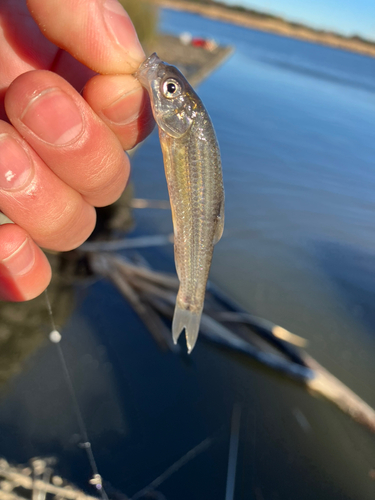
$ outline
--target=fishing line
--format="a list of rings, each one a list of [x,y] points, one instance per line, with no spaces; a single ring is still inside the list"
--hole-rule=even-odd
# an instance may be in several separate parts
[[[102,500],[109,500],[102,483],[102,477],[99,473],[97,465],[89,438],[86,426],[79,406],[76,394],[72,380],[60,342],[62,337],[59,331],[57,330],[53,315],[52,309],[47,290],[45,290],[45,295],[47,307],[51,322],[52,330],[49,335],[50,341],[55,344],[57,349],[59,358],[61,363],[65,380],[68,387],[77,421],[81,436],[83,441],[80,445],[86,452],[89,463],[92,470],[92,477],[89,482],[96,487],[96,488],[100,493]]]

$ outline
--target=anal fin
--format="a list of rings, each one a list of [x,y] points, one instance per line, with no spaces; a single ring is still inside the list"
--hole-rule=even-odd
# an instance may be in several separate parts
[[[178,252],[177,247],[176,239],[175,238],[174,247],[174,257],[176,272],[179,279],[180,281],[181,279],[181,274],[179,264]]]
[[[221,239],[224,229],[224,218],[225,220],[224,211],[224,198],[220,206],[219,213],[217,217],[216,225],[213,243],[214,245]]]

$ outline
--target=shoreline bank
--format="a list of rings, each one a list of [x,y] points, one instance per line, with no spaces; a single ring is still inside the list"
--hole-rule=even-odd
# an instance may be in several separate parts
[[[261,18],[246,12],[237,12],[218,5],[206,5],[175,0],[149,0],[158,6],[175,10],[184,11],[198,14],[211,19],[218,20],[257,30],[319,44],[368,56],[375,57],[375,44],[367,43],[364,41],[342,37],[333,33],[325,32],[319,32],[306,26],[297,26],[281,19],[267,18]]]

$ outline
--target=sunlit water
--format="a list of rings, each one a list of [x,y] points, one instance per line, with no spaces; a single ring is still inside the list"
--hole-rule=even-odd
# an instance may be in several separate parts
[[[277,323],[310,340],[309,353],[375,407],[375,130],[375,59],[246,29],[184,13],[162,11],[160,29],[173,34],[187,31],[235,46],[235,54],[198,89],[213,119],[222,151],[226,193],[226,230],[215,250],[211,279],[249,311]],[[99,468],[111,497],[132,496],[208,436],[213,439],[211,448],[189,462],[158,488],[168,500],[207,500],[224,498],[227,466],[230,421],[233,404],[240,403],[242,410],[235,500],[373,500],[375,485],[369,474],[375,465],[375,438],[326,402],[315,400],[301,388],[251,362],[199,341],[190,359],[160,352],[140,322],[110,284],[103,282],[78,289],[78,305],[62,329],[62,344]],[[91,471],[83,451],[76,445],[80,440],[72,402],[64,380],[55,345],[45,344],[8,383],[0,399],[0,454],[19,463],[35,455],[55,455],[58,459],[57,472],[86,488]],[[168,198],[159,143],[155,133],[133,159],[133,176],[137,197]],[[137,212],[138,232],[168,233],[172,230],[169,212],[142,210]],[[146,251],[153,264],[172,268],[172,248]]]

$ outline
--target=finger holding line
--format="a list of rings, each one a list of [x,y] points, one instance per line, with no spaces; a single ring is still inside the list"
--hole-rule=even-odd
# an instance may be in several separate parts
[[[100,118],[112,131],[117,137],[125,150],[131,149],[140,142],[144,140],[152,131],[155,124],[150,104],[148,93],[132,75],[97,75],[88,81],[83,90],[83,95],[85,99],[91,107]]]
[[[5,97],[5,108],[12,124],[51,170],[66,184],[81,194],[87,202],[95,206],[105,206],[115,201],[121,194],[128,179],[130,168],[129,160],[115,134],[108,128],[87,103],[64,79],[53,73],[39,70],[26,73],[18,77],[10,86]]]
[[[103,206],[115,201],[122,192],[129,174],[129,162],[122,150],[131,148],[152,130],[153,124],[147,96],[133,77],[113,81],[104,76],[94,77],[95,83],[89,82],[84,94],[87,102],[64,80],[47,71],[34,71],[22,75],[13,82],[5,97],[7,114],[16,130],[7,128],[8,124],[0,121],[0,209],[16,223],[0,227],[2,243],[0,251],[0,286],[5,300],[27,300],[39,294],[47,285],[50,278],[50,269],[47,260],[38,246],[59,250],[68,250],[77,246],[87,238],[95,225],[95,212],[92,205]],[[28,0],[28,6],[44,35],[57,46],[65,50],[86,66],[102,73],[132,73],[145,58],[131,21],[116,0],[67,0],[63,3],[55,0]],[[64,75],[71,75],[71,59],[67,56],[55,60],[54,70]],[[20,270],[8,263],[27,263],[28,257],[30,262]],[[107,98],[110,85],[113,93]]]

